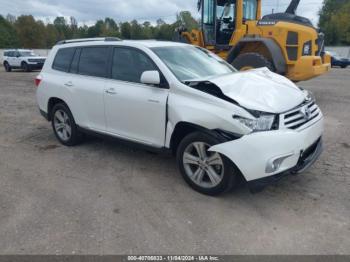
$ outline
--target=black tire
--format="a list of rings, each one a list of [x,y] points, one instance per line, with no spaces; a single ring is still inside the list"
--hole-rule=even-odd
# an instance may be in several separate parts
[[[31,71],[30,67],[26,62],[22,62],[21,66],[24,72],[30,72]]]
[[[12,70],[11,66],[9,65],[7,61],[5,62],[4,63],[4,67],[6,72],[11,72]]]
[[[83,138],[83,134],[78,130],[78,126],[76,124],[73,116],[70,110],[66,104],[62,103],[57,103],[53,108],[51,114],[51,120],[52,128],[56,137],[59,141],[62,144],[66,146],[73,146],[77,145],[81,143]],[[70,124],[71,129],[71,133],[70,136],[68,140],[63,140],[58,133],[58,132],[55,127],[55,115],[58,110],[59,112],[59,110],[64,112],[68,117],[69,120],[66,122]]]
[[[232,64],[237,70],[241,70],[248,67],[254,68],[258,68],[267,67],[270,71],[275,72],[275,69],[271,61],[270,61],[265,57],[262,55],[258,53],[246,53],[239,55],[232,63]]]
[[[191,187],[198,192],[207,195],[214,196],[230,191],[233,187],[239,183],[239,172],[235,166],[228,158],[224,156],[219,154],[222,160],[223,166],[223,173],[222,177],[221,182],[214,187],[209,188],[200,186],[193,181],[187,174],[185,168],[183,158],[185,151],[192,143],[197,142],[202,142],[211,146],[222,143],[223,142],[214,137],[202,132],[196,132],[190,134],[183,139],[180,143],[178,147],[176,156],[179,169],[184,179],[189,185]],[[196,169],[195,165],[193,169]]]
[[[342,65],[341,68],[344,69],[348,67],[346,65]]]

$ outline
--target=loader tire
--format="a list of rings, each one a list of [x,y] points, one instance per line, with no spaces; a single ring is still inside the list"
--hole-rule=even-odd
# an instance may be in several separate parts
[[[239,55],[232,63],[232,65],[238,70],[243,71],[251,69],[258,68],[267,67],[270,71],[274,72],[275,70],[274,66],[273,66],[272,62],[262,55],[258,53],[246,53]]]

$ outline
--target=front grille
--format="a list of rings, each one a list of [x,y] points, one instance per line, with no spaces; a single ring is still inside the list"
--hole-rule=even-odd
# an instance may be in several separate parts
[[[305,103],[299,107],[286,113],[281,116],[281,123],[283,123],[284,127],[290,129],[298,129],[302,127],[306,124],[315,119],[321,115],[321,112],[319,108],[315,103],[316,102],[308,102],[310,103]]]
[[[43,63],[45,62],[45,59],[29,59],[29,62]]]

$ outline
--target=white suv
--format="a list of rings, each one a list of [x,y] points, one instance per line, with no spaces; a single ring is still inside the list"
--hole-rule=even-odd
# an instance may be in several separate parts
[[[308,92],[299,88],[289,80],[264,68],[238,73],[233,67],[217,56],[206,50],[189,45],[171,42],[145,41],[123,41],[107,38],[105,39],[64,41],[55,46],[47,60],[41,73],[36,79],[38,105],[43,116],[52,123],[53,130],[58,140],[64,145],[73,146],[80,142],[84,131],[89,131],[141,144],[156,149],[169,149],[176,155],[179,168],[186,182],[197,191],[214,196],[228,190],[238,183],[242,175],[254,190],[287,174],[302,172],[312,165],[322,152],[323,116],[312,95]]]
[[[37,69],[42,69],[46,59],[46,57],[39,56],[35,54],[32,50],[20,49],[14,49],[10,50],[5,50],[3,56],[3,64],[7,72],[11,72],[13,68],[14,69],[22,69],[27,72]]]

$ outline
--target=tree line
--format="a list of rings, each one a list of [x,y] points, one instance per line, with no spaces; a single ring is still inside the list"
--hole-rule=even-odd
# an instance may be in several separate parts
[[[327,45],[350,45],[350,0],[324,0],[322,10],[321,8],[320,15],[319,26],[321,30],[325,35]]]
[[[112,18],[107,17],[103,20],[98,20],[93,26],[79,25],[77,21],[73,16],[68,19],[61,17],[56,17],[52,23],[49,22],[45,23],[41,20],[37,20],[31,15],[23,15],[16,17],[10,14],[5,17],[0,15],[0,48],[50,48],[61,40],[79,38],[102,37],[119,37],[123,39],[148,39],[169,40],[173,39],[176,27],[183,25],[190,30],[198,27],[198,22],[192,16],[190,12],[184,11],[178,14],[175,22],[169,24],[159,18],[154,25],[148,21],[141,23],[135,20],[128,22],[122,22],[118,23]]]
[[[103,20],[98,20],[93,26],[79,25],[74,17],[67,19],[63,17],[58,17],[52,22],[44,22],[40,20],[36,20],[32,15],[22,15],[18,17],[9,14],[5,17],[0,15],[0,48],[50,48],[59,41],[65,39],[96,37],[108,36],[113,37],[119,37],[123,39],[148,39],[171,40],[173,39],[176,28],[183,24],[189,30],[198,28],[198,23],[187,10],[178,14],[175,23],[167,23],[160,19],[154,24],[147,21],[142,23],[135,20],[128,22],[117,22],[112,18],[106,18]],[[326,45],[350,45],[350,0],[324,0],[322,8],[320,12],[319,28],[325,35]]]

